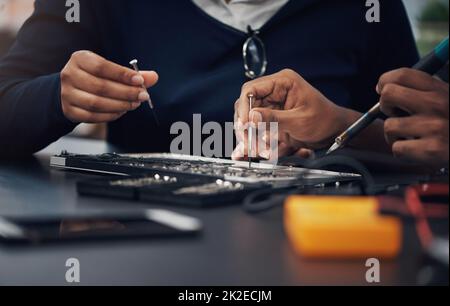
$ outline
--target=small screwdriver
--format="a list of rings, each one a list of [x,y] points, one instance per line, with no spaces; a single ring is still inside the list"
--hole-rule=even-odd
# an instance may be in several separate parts
[[[248,136],[248,152],[249,168],[252,168],[253,147],[253,132],[252,121],[251,123],[249,119]],[[248,96],[249,102],[249,109],[250,113],[253,107],[254,101],[255,96],[253,94],[249,94]]]
[[[154,105],[150,97],[148,101],[147,101],[152,111],[156,124],[159,126],[159,122]],[[130,60],[130,64],[134,69],[137,73],[141,73],[140,72],[138,65],[138,61],[139,60],[135,59],[131,61]],[[142,87],[148,94],[148,91],[144,84],[143,83]]]

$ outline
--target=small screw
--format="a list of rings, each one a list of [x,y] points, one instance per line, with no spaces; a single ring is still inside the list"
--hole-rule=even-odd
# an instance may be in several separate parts
[[[157,117],[153,102],[152,102],[151,98],[148,99],[150,100],[147,101],[153,113],[154,118],[157,125],[159,125],[159,121]],[[130,60],[130,64],[134,69],[137,73],[140,73],[140,70],[138,66],[138,61],[139,60],[135,59],[131,61]],[[145,89],[145,85],[142,85],[142,87],[148,94],[148,91],[146,87]],[[150,94],[149,96],[150,97]]]

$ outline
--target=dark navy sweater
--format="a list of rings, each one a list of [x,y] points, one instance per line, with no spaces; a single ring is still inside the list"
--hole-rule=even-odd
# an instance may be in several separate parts
[[[193,113],[202,114],[203,121],[232,122],[234,104],[245,81],[242,56],[242,47],[247,35],[212,18],[188,0],[81,0],[81,24],[68,24],[65,19],[66,9],[64,0],[37,0],[34,14],[21,29],[16,43],[6,57],[0,61],[0,154],[30,154],[39,150],[71,131],[76,126],[65,118],[61,110],[59,73],[74,51],[88,49],[124,66],[133,58],[139,58],[141,69],[155,69],[160,75],[160,82],[150,91],[163,126],[156,128],[147,104],[108,125],[108,140],[126,151],[168,151],[171,140],[169,129],[172,123],[180,120],[191,122]],[[365,18],[367,8],[364,0],[292,0],[261,29],[261,37],[267,48],[270,74],[285,68],[292,68],[337,104],[364,112],[378,100],[374,89],[380,74],[395,68],[413,65],[417,60],[417,52],[405,10],[400,0],[381,0],[381,23],[369,24]]]

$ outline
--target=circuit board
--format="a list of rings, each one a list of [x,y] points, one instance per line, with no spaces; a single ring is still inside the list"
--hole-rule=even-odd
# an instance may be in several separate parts
[[[115,175],[108,178],[86,180],[77,183],[77,189],[80,194],[86,196],[104,197],[134,201],[162,204],[171,204],[195,207],[211,207],[219,205],[241,203],[245,197],[255,191],[273,188],[297,186],[311,186],[339,182],[360,180],[358,175],[283,166],[275,166],[263,163],[253,163],[251,168],[247,162],[237,162],[229,160],[169,154],[126,154],[79,155],[63,152],[51,159],[51,166],[60,169]]]
[[[284,166],[276,166],[265,163],[253,163],[251,167],[245,162],[211,158],[171,154],[124,154],[80,155],[63,152],[51,159],[51,166],[59,168],[113,174],[125,176],[134,175],[157,174],[162,176],[174,174],[209,177],[226,181],[253,184],[259,183],[277,185],[308,184],[324,183],[359,179],[359,175],[348,173],[341,173]]]

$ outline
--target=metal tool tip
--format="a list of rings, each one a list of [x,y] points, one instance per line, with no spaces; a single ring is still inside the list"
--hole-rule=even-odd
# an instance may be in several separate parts
[[[328,155],[334,152],[340,148],[340,145],[338,143],[334,143],[331,147],[327,152],[326,155]]]
[[[134,65],[138,64],[138,60],[137,59],[133,59],[135,60],[130,61],[130,65]]]

